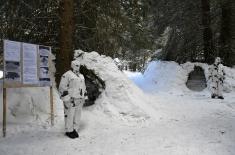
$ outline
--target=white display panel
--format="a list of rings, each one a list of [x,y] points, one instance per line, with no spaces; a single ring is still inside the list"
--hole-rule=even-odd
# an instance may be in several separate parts
[[[37,45],[25,43],[23,43],[23,84],[38,84],[38,79],[37,60],[38,53],[37,52]]]

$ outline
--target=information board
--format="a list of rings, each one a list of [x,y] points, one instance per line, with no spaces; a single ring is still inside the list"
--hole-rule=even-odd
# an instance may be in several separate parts
[[[13,41],[8,40],[4,40],[4,83],[7,87],[11,87],[34,86],[50,86],[52,85],[51,80],[50,68],[51,56],[51,48],[47,46],[32,44]]]
[[[3,94],[3,119],[2,124],[3,135],[5,138],[6,134],[7,100],[7,88],[27,87],[31,87],[50,86],[50,105],[51,123],[53,126],[54,122],[53,93],[53,89],[51,80],[50,75],[51,53],[51,48],[47,46],[25,43],[7,40],[4,40],[4,63]]]

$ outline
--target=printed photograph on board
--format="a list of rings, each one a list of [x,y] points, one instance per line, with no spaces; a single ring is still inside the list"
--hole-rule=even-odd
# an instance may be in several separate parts
[[[49,56],[50,52],[50,47],[39,45],[39,52],[40,56]]]
[[[42,78],[38,79],[40,80],[40,86],[51,86],[51,82],[50,78]]]
[[[20,72],[11,72],[7,71],[6,73],[5,71],[5,80],[9,81],[13,81],[20,82],[21,80]]]
[[[49,58],[51,51],[50,52],[50,47],[44,46],[39,45],[39,49],[40,65],[40,75],[39,73],[40,79],[39,77],[40,85],[43,86],[50,86],[51,84],[50,76],[49,67]]]
[[[50,48],[45,46],[41,46],[40,44],[39,49],[40,63],[40,67],[49,67],[49,62]]]
[[[49,74],[49,68],[47,67],[40,67],[40,78],[49,78],[50,77]]]
[[[40,67],[40,79],[39,77],[40,85],[43,86],[50,86],[51,84],[50,76],[49,69],[48,67]]]
[[[9,61],[5,61],[5,70],[7,71],[11,71],[20,72],[20,68],[21,70],[20,66],[20,62]]]
[[[49,57],[48,56],[44,56],[40,55],[40,67],[48,67],[49,65]]]

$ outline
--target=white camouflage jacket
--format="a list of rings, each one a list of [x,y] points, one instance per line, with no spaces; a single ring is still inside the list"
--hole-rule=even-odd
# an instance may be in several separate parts
[[[70,70],[63,74],[63,75],[61,79],[59,87],[59,91],[61,99],[65,102],[68,102],[72,99],[70,98],[79,99],[85,99],[86,97],[86,89],[84,76],[81,74],[77,75]]]

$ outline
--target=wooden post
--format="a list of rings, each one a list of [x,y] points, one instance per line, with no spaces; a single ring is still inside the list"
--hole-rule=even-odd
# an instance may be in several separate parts
[[[6,115],[7,107],[6,96],[7,98],[6,94],[7,90],[6,92],[6,87],[5,89],[3,85],[3,137],[7,136],[6,135]]]
[[[51,85],[50,90],[50,103],[51,117],[51,125],[54,126],[54,108],[53,95],[53,88]]]

